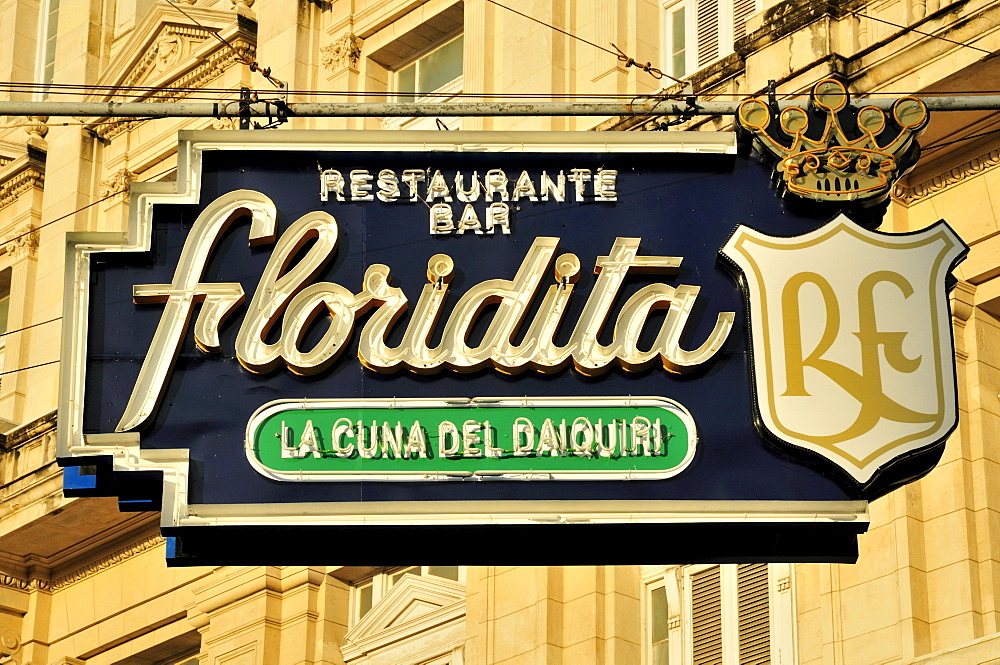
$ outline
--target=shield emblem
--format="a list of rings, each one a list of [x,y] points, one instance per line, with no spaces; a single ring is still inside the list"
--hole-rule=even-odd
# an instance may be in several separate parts
[[[915,451],[942,443],[957,423],[957,393],[946,276],[969,249],[944,221],[912,234],[887,234],[866,230],[842,215],[816,230],[797,237],[771,237],[740,225],[719,253],[738,267],[747,299],[758,425],[774,440],[809,450],[833,462],[861,484],[868,483],[879,469]]]

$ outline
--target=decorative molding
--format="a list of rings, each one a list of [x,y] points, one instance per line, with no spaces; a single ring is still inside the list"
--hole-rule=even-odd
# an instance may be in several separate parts
[[[210,38],[217,32],[203,27],[189,26],[165,25],[155,39],[152,46],[124,80],[122,86],[129,87],[138,85],[141,81],[151,70],[158,71],[163,71],[181,59],[190,55],[198,45]]]
[[[975,308],[975,300],[976,286],[964,280],[958,280],[952,290],[951,295],[952,317],[958,321],[965,322],[969,320]]]
[[[25,231],[18,232],[10,236],[5,240],[4,245],[8,254],[15,260],[35,256],[39,246],[39,234],[37,228],[32,225]]]
[[[45,150],[28,144],[26,152],[23,156],[11,160],[0,174],[0,208],[3,208],[17,201],[20,196],[34,188],[41,190],[44,185],[45,164],[46,154]]]
[[[973,176],[981,174],[1000,166],[1000,147],[970,160],[934,177],[909,187],[897,184],[893,193],[893,200],[907,207],[923,199],[938,193],[953,185]]]
[[[964,363],[968,362],[969,355],[966,340],[965,332],[967,323],[975,310],[975,304],[976,286],[964,280],[958,280],[951,292],[950,299],[956,358],[959,362]]]
[[[51,591],[57,591],[72,585],[100,572],[108,569],[125,561],[161,545],[165,542],[165,538],[156,534],[117,550],[108,556],[99,559],[83,567],[43,584]]]
[[[10,575],[0,574],[0,587],[8,588],[20,591],[28,591],[37,587],[37,583],[20,579]]]
[[[30,422],[17,427],[4,434],[0,434],[0,450],[9,451],[19,446],[55,433],[57,412],[54,410]]]
[[[356,69],[359,61],[364,40],[351,32],[346,32],[331,44],[320,49],[322,67],[332,71],[344,68]]]
[[[0,208],[6,207],[17,200],[22,194],[33,188],[42,189],[44,181],[44,173],[38,170],[29,167],[0,183]]]
[[[8,575],[0,575],[0,586],[20,591],[29,591],[38,590],[50,592],[56,592],[82,581],[98,573],[113,567],[160,545],[165,542],[165,538],[157,534],[117,550],[80,568],[51,580],[34,579],[24,580]]]
[[[790,590],[791,586],[791,582],[790,577],[783,577],[777,580],[776,587],[778,592],[785,592]]]
[[[231,67],[241,63],[228,48],[219,48],[197,66],[176,80],[169,86],[164,86],[142,99],[142,101],[156,101],[160,99],[177,100],[178,94],[171,88],[200,88],[219,77]],[[116,121],[98,123],[90,128],[103,140],[111,140],[128,130],[131,124],[135,122],[137,118],[123,118]],[[255,46],[246,40],[236,39],[230,41],[239,53],[252,60],[255,56]]]
[[[27,116],[25,119],[27,124],[23,125],[24,131],[28,135],[28,141],[42,141],[48,132],[48,128],[46,124],[48,120],[48,116]]]
[[[421,639],[421,650],[419,658],[409,662],[438,662],[434,658],[450,652],[464,642],[464,628],[466,612],[466,589],[463,584],[439,578],[410,575],[404,575],[341,640],[341,652],[344,662],[350,665],[367,662],[373,653],[390,654],[392,649],[408,650],[405,645]],[[433,633],[433,639],[426,640],[427,633]]]
[[[99,198],[103,199],[122,195],[122,199],[126,204],[130,198],[130,185],[137,177],[136,173],[122,167],[112,175],[100,182]]]
[[[120,63],[109,68],[101,77],[98,84],[114,87],[142,87],[143,91],[121,101],[134,102],[157,101],[178,101],[189,96],[187,90],[179,93],[178,89],[203,88],[219,78],[232,67],[253,61],[256,55],[257,23],[250,15],[233,14],[220,8],[198,8],[192,13],[200,25],[187,25],[188,19],[167,3],[157,3],[134,34],[150,36],[131,43],[119,58]],[[94,122],[89,128],[99,140],[109,141],[129,130],[139,118],[118,118],[110,121]],[[108,101],[107,96],[95,95],[92,101]],[[215,37],[223,38],[229,45],[221,44]]]

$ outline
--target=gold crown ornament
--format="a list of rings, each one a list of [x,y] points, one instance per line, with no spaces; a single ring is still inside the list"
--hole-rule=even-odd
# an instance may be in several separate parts
[[[777,123],[768,102],[757,98],[745,100],[737,109],[737,124],[744,133],[750,135],[757,150],[774,164],[774,177],[783,195],[821,204],[828,209],[830,204],[840,204],[838,208],[866,208],[885,201],[894,182],[913,166],[920,154],[916,138],[928,122],[929,114],[926,104],[914,97],[902,97],[894,102],[889,113],[871,105],[856,109],[850,105],[850,96],[842,82],[832,79],[824,79],[814,85],[808,110],[797,106],[789,106],[777,113]]]

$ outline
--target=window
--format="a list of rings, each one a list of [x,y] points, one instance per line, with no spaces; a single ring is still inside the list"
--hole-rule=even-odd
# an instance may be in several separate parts
[[[793,662],[793,627],[790,584],[791,568],[786,564],[728,564],[723,565],[671,566],[649,567],[643,574],[646,590],[644,613],[647,645],[644,662],[650,665],[766,665]]]
[[[0,334],[6,333],[8,329],[8,324],[10,300],[11,277],[12,273],[10,268],[0,270]],[[0,346],[5,338],[0,336]]]
[[[434,46],[391,72],[391,81],[393,100],[401,102],[437,102],[450,101],[463,91],[464,37],[460,34]],[[417,117],[413,118],[388,118],[383,121],[383,126],[389,129],[442,129],[459,129],[461,124],[458,118]]]
[[[352,624],[357,624],[390,590],[409,576],[427,577],[451,580],[457,582],[464,582],[464,568],[457,566],[412,566],[410,567],[381,569],[369,577],[356,583],[352,590]]]
[[[661,585],[650,590],[650,635],[652,651],[652,657],[650,661],[653,665],[667,665],[669,661],[669,632],[668,628],[669,616],[669,605],[665,587]]]
[[[39,30],[38,49],[36,59],[36,81],[46,86],[53,83],[58,22],[58,16],[60,0],[43,0],[40,6],[39,21]],[[36,93],[37,100],[45,100],[49,94],[47,88]]]
[[[688,71],[687,64],[687,28],[686,7],[682,2],[667,9],[667,73],[676,78],[680,79],[687,75]]]
[[[402,67],[394,72],[394,92],[397,101],[416,101],[431,95],[452,95],[461,91],[463,71],[463,56],[464,42],[463,35],[459,36],[435,48]]]
[[[746,24],[748,19],[763,8],[760,0],[665,0],[663,4],[664,10],[664,64],[666,72],[676,78],[683,78],[733,52],[735,42],[746,35]]]
[[[10,268],[0,270],[0,336],[0,366],[0,370],[4,367],[7,338],[5,334],[9,328],[9,318],[10,296],[11,278],[12,272]]]

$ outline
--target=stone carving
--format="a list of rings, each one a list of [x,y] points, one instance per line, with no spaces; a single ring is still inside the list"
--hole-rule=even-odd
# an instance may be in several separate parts
[[[25,192],[33,188],[42,188],[44,181],[44,170],[30,166],[9,177],[0,184],[0,209],[17,201],[19,196]]]
[[[129,184],[135,180],[137,174],[126,169],[122,168],[100,183],[99,197],[102,199],[122,194],[125,202],[129,201]]]
[[[19,634],[12,630],[7,630],[0,634],[0,665],[18,665],[20,662],[14,657],[21,650],[21,638]]]
[[[251,9],[255,1],[256,0],[231,0],[231,4],[234,11],[238,14],[246,16],[253,16]]]
[[[45,116],[29,116],[25,118],[28,123],[24,125],[24,129],[29,138],[29,142],[34,141],[41,141],[46,136],[48,129],[46,123],[49,117]]]
[[[15,260],[35,255],[39,245],[39,234],[37,230],[34,226],[30,226],[27,230],[14,234],[6,239],[4,243],[8,255]]]
[[[155,45],[155,67],[157,71],[164,71],[176,63],[180,59],[182,46],[180,37],[175,34],[166,34],[158,39]]]
[[[320,49],[321,55],[322,66],[330,71],[345,67],[356,68],[360,59],[363,39],[351,33],[346,33],[331,44]]]
[[[212,124],[212,128],[218,130],[227,130],[238,129],[238,119],[233,117],[218,117],[213,119]]]

